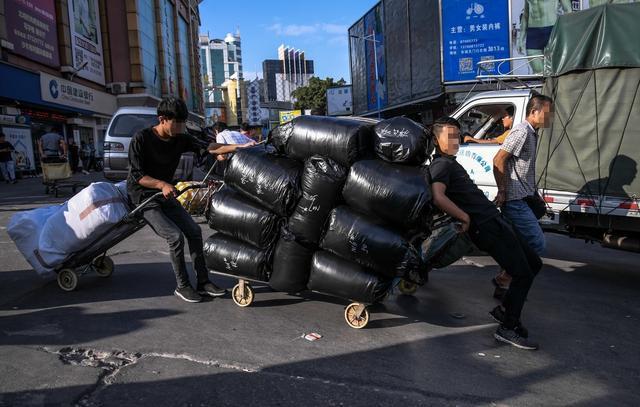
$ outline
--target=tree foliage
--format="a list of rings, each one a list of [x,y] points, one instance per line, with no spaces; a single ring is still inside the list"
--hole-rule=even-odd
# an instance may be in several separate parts
[[[301,87],[292,92],[292,97],[296,99],[294,106],[297,109],[308,109],[313,110],[319,114],[326,114],[327,107],[326,92],[328,88],[336,86],[345,85],[346,81],[342,78],[336,82],[335,82],[333,78],[328,77],[324,80],[317,77],[311,77],[307,86]]]

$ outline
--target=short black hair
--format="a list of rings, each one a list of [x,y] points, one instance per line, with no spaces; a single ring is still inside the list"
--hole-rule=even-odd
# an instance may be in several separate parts
[[[444,127],[448,126],[452,126],[457,127],[459,130],[461,127],[460,123],[454,118],[449,116],[445,116],[439,118],[435,120],[431,127],[431,132],[433,137],[435,137],[441,132]]]
[[[188,117],[188,109],[186,103],[181,99],[174,97],[164,97],[158,105],[157,112],[158,116],[162,116],[168,119],[174,119],[178,121],[186,121]]]
[[[506,114],[509,116],[513,116],[515,111],[514,106],[509,106],[505,108]]]
[[[242,131],[250,131],[253,127],[248,124],[249,123],[243,122],[240,127]]]
[[[227,129],[227,127],[226,123],[221,121],[218,121],[214,123],[212,127],[212,130],[219,132],[221,132]]]
[[[526,108],[526,116],[528,116],[535,110],[542,110],[543,106],[548,103],[551,104],[553,103],[553,100],[548,96],[536,93],[534,93],[528,102]]]

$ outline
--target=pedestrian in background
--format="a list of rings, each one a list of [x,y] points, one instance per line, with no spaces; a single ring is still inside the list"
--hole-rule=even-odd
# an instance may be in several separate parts
[[[79,149],[77,145],[73,139],[69,139],[67,143],[68,154],[69,158],[69,162],[72,172],[74,173],[78,172],[79,168]]]
[[[61,158],[66,160],[67,152],[67,146],[63,138],[59,133],[55,132],[52,126],[47,126],[45,134],[41,136],[38,142],[38,145],[40,156],[43,161],[48,161],[44,159],[50,159],[50,161],[60,161]],[[60,153],[62,150],[62,156]]]
[[[526,117],[525,121],[515,126],[506,138],[500,149],[494,158],[494,175],[498,189],[495,201],[496,205],[501,208],[504,215],[523,236],[534,251],[540,256],[545,252],[545,238],[537,217],[533,212],[526,200],[538,199],[537,188],[535,180],[535,167],[538,136],[538,130],[549,126],[553,113],[553,106],[552,99],[547,96],[537,94],[532,96],[526,107]],[[510,282],[510,277],[502,274],[494,278],[493,282],[496,287],[495,297],[506,290]]]
[[[5,134],[0,131],[0,169],[4,178],[6,183],[16,184],[15,169],[15,163],[13,159],[12,152],[16,150],[11,143],[5,140]]]

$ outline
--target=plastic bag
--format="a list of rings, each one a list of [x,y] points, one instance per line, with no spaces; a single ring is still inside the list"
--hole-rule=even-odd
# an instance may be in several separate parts
[[[377,155],[382,159],[389,162],[401,164],[416,165],[422,164],[425,160],[429,151],[429,140],[424,128],[419,124],[405,117],[395,117],[379,122],[374,129],[374,148]]]
[[[450,222],[436,229],[431,234],[421,245],[421,254],[423,262],[434,268],[443,268],[455,262],[473,250],[473,244],[466,233],[460,233],[455,223]]]
[[[212,196],[208,219],[209,226],[215,230],[260,248],[265,248],[271,245],[277,237],[279,219],[277,215],[263,208],[256,203],[244,197],[229,187],[225,187]]]
[[[293,122],[289,121],[276,127],[270,132],[268,137],[269,141],[276,149],[279,153],[286,154],[286,145],[290,137],[293,130]]]
[[[273,270],[269,282],[270,286],[275,290],[292,293],[296,293],[305,290],[309,276],[311,264],[311,259],[313,255],[313,250],[306,248],[299,243],[295,241],[295,237],[289,231],[284,231],[277,243],[274,251]]]
[[[239,149],[231,159],[224,177],[224,182],[242,194],[281,216],[288,216],[295,206],[300,195],[300,180],[301,164],[297,161],[268,152],[263,145],[250,148]]]
[[[397,229],[408,232],[416,230],[422,231],[426,230],[431,207],[430,203],[432,198],[429,186],[423,174],[419,168],[390,164],[380,160],[365,160],[355,163],[351,168],[343,192],[344,199],[350,207],[388,222]]]
[[[261,250],[247,243],[245,243],[231,237],[219,233],[211,236],[205,241],[204,246],[205,261],[208,269],[213,271],[260,281],[268,281],[270,268],[270,252],[267,250]]]
[[[345,299],[370,304],[383,300],[391,285],[392,280],[375,276],[359,265],[340,258],[330,253],[323,251],[318,251],[312,256],[310,276],[307,288],[311,290]]]
[[[347,167],[358,160],[373,156],[373,124],[367,122],[342,118],[319,116],[298,116],[292,122],[292,128],[288,137],[282,137],[285,141],[285,150],[288,156],[296,159],[303,160],[317,154],[331,158],[340,164]]]
[[[369,219],[345,206],[341,206],[331,211],[328,227],[320,243],[321,248],[331,252],[347,260],[354,261],[367,268],[371,269],[378,275],[389,277],[401,277],[412,272],[417,272],[422,265],[417,250],[412,246],[398,233]]]
[[[40,260],[47,267],[54,267],[58,265],[71,254],[80,251],[85,248],[128,214],[128,205],[115,185],[107,182],[97,182],[89,185],[70,199],[48,218],[42,230],[39,243],[39,252]]]
[[[288,221],[288,228],[301,243],[317,245],[321,236],[322,230],[329,213],[336,204],[345,181],[347,173],[346,169],[332,159],[320,156],[313,156],[306,161],[302,177],[302,196]]]
[[[18,212],[11,217],[7,229],[7,233],[14,242],[19,251],[38,274],[43,277],[50,277],[54,276],[53,267],[48,267],[41,262],[38,258],[38,252],[40,237],[46,221],[55,213],[61,209],[60,204],[55,206],[43,207],[33,210]]]

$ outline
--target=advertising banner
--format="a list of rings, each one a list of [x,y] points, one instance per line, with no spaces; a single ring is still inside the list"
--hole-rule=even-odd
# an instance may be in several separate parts
[[[364,35],[363,39],[365,48],[366,72],[367,96],[367,106],[369,111],[384,107],[388,104],[387,95],[387,84],[385,58],[384,35],[384,18],[383,3],[380,3],[364,16]]]
[[[352,95],[351,86],[344,86],[340,87],[336,87],[327,89],[327,115],[331,116],[348,115],[353,114],[352,105]]]
[[[110,116],[116,111],[116,97],[105,92],[101,92],[91,88],[57,77],[40,72],[40,84],[41,98],[46,101],[67,106],[104,114]]]
[[[59,61],[58,46],[54,0],[5,0],[5,16],[8,41],[12,43],[14,47],[13,52],[35,61],[54,67],[59,67]]]
[[[2,131],[6,137],[6,141],[12,144],[15,150],[14,153],[14,157],[16,169],[21,170],[35,170],[35,161],[30,127],[13,127],[3,126]]]
[[[78,69],[77,76],[103,85],[105,84],[104,65],[99,13],[98,0],[68,0],[68,5],[73,62],[74,68]]]
[[[293,110],[291,111],[280,111],[279,114],[279,120],[280,124],[282,124],[292,120],[296,117],[301,116],[302,114],[301,110]]]
[[[465,0],[441,0],[443,79],[444,83],[453,82],[474,81],[477,74],[477,63],[481,61],[503,58],[509,58],[510,54],[509,0],[483,0],[472,2]],[[497,73],[496,66],[491,66],[485,74]]]

